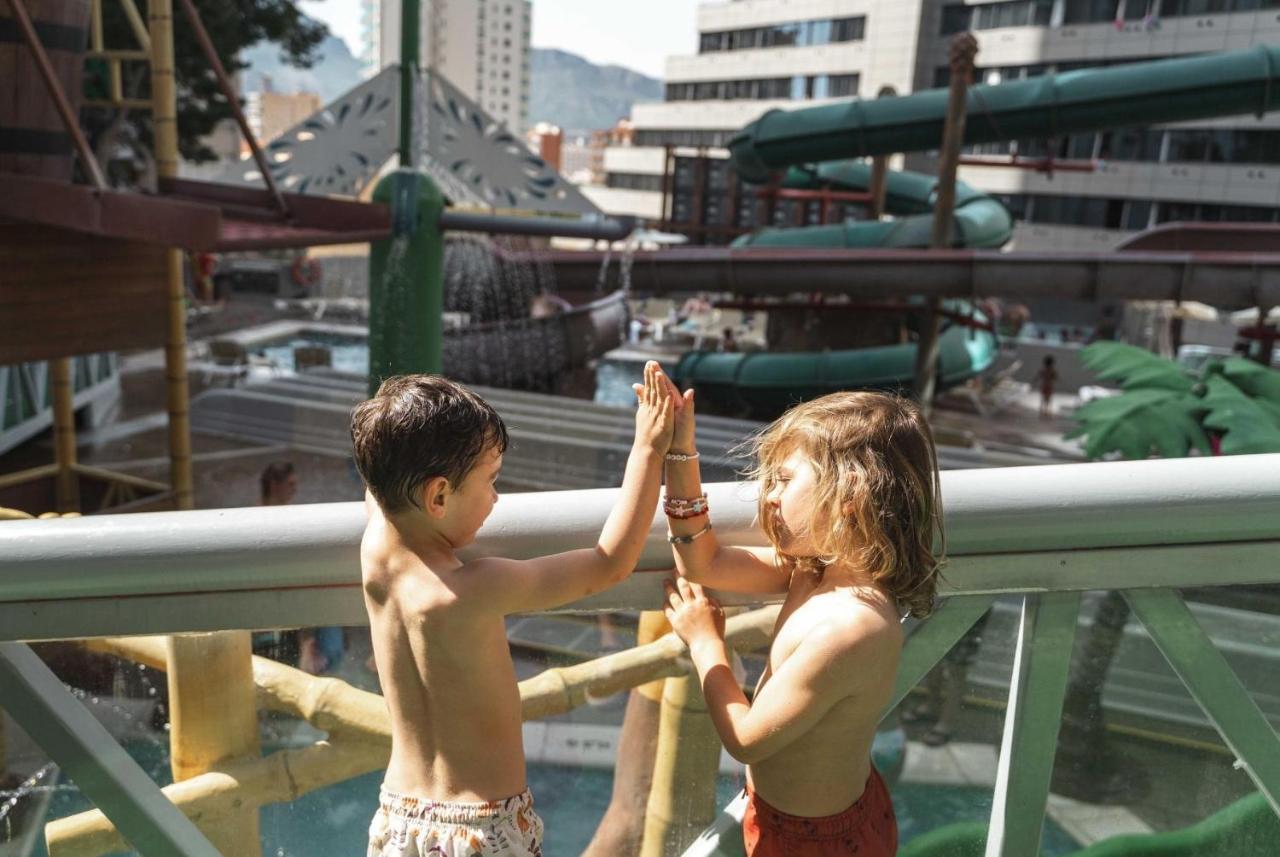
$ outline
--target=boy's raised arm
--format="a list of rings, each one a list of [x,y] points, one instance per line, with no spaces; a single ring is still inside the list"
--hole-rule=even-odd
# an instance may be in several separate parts
[[[670,445],[676,405],[667,382],[657,362],[646,363],[643,385],[637,385],[638,404],[634,442],[627,462],[618,501],[609,514],[595,547],[527,560],[485,558],[470,564],[475,582],[491,594],[489,602],[505,613],[530,612],[558,607],[610,587],[629,576],[638,561],[651,528],[659,494],[664,457]]]

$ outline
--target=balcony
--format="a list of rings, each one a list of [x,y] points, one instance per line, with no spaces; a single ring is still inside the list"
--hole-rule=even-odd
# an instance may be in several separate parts
[[[1280,455],[947,471],[941,476],[951,557],[941,605],[930,619],[912,625],[875,757],[891,782],[907,855],[941,854],[961,846],[995,855],[1143,853],[1196,823],[1202,854],[1270,855],[1280,829],[1280,700],[1275,690],[1280,538]],[[217,631],[364,625],[357,557],[363,514],[360,504],[342,504],[164,513],[0,524],[0,698],[12,718],[8,746],[37,756],[22,772],[31,783],[6,793],[49,798],[53,855],[114,853],[118,827],[148,854],[212,854],[201,829],[215,841],[248,812],[260,821],[264,853],[336,855],[359,849],[386,751],[386,720],[379,699],[339,678],[316,681],[263,657],[253,659],[263,757],[222,763],[223,771],[169,786],[163,728],[152,730],[148,691],[164,687],[165,642],[137,637]],[[621,711],[609,695],[657,676],[682,673],[679,642],[666,637],[636,652],[601,655],[603,629],[590,614],[646,610],[658,604],[669,551],[657,520],[639,569],[626,583],[555,614],[511,618],[512,646],[541,654],[521,661],[530,778],[548,825],[548,855],[579,853],[604,807]],[[586,545],[598,531],[617,492],[594,490],[505,496],[469,554],[531,556]],[[899,726],[934,678],[968,660],[949,743],[917,725]],[[707,487],[719,531],[729,543],[759,544],[752,487],[723,482]],[[97,689],[71,694],[45,665],[86,651],[115,653],[97,663],[119,665]],[[732,618],[750,676],[773,614],[755,609]],[[732,854],[733,803],[688,854]],[[44,810],[28,810],[11,830],[39,838]],[[732,795],[739,768],[722,762],[718,805]],[[54,640],[86,641],[39,647],[41,658],[26,644]],[[726,596],[725,602],[758,609],[745,598]],[[54,765],[67,775],[53,787]],[[0,799],[5,815],[18,801]]]

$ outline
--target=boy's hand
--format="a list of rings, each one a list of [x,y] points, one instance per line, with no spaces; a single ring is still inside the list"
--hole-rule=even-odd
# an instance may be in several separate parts
[[[636,444],[645,446],[660,454],[664,454],[670,449],[674,425],[675,400],[670,391],[670,383],[656,361],[649,361],[644,368],[644,383],[632,385],[639,400],[636,418]]]
[[[699,643],[724,639],[725,618],[722,608],[716,600],[706,595],[702,587],[682,577],[676,577],[674,582],[670,579],[664,582],[666,598],[664,613],[673,630],[692,651]]]

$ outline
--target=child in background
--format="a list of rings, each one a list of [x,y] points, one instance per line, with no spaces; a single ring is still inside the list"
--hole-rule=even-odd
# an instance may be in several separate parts
[[[1053,410],[1052,400],[1058,375],[1055,365],[1055,359],[1053,355],[1045,355],[1042,364],[1035,377],[1034,383],[1038,384],[1041,392],[1040,417],[1046,419],[1051,418]]]
[[[762,548],[721,546],[712,529],[694,450],[693,403],[689,392],[677,416],[664,499],[679,578],[667,583],[665,612],[676,633],[688,644],[712,719],[730,755],[748,765],[743,833],[748,857],[828,857],[851,854],[880,857],[897,853],[897,826],[889,793],[869,757],[873,736],[892,694],[902,642],[901,614],[927,615],[932,607],[940,563],[933,553],[934,534],[942,529],[936,455],[929,427],[914,403],[878,392],[836,393],[792,408],[758,437],[759,520],[770,545]],[[786,596],[775,630],[767,667],[750,702],[733,676],[723,638],[723,612],[701,585],[732,591]]]
[[[377,668],[391,718],[392,748],[377,812],[370,827],[369,857],[508,855],[512,857],[541,856],[542,827],[526,784],[520,696],[503,620],[510,614],[547,610],[585,597],[626,579],[637,563],[654,518],[664,457],[670,443],[675,405],[658,364],[650,361],[640,386],[635,436],[618,499],[595,547],[522,561],[489,556],[462,562],[455,553],[472,542],[499,498],[494,488],[508,441],[505,424],[491,406],[471,391],[439,376],[417,375],[388,378],[375,396],[356,407],[352,420],[355,462],[366,485],[368,521],[361,547],[362,576]]]

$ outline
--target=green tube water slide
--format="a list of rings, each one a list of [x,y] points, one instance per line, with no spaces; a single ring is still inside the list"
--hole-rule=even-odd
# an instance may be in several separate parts
[[[1051,137],[1069,133],[1251,113],[1261,114],[1280,106],[1280,46],[1259,45],[1247,50],[1060,73],[1005,84],[973,86],[968,91],[964,142],[976,143]],[[870,184],[870,166],[849,159],[936,149],[942,138],[948,99],[947,89],[933,89],[910,95],[869,100],[858,99],[794,110],[770,110],[735,135],[729,145],[733,167],[747,181],[762,183],[784,169],[783,187],[865,190]],[[688,355],[675,370],[682,381],[700,386],[737,390],[741,400],[765,410],[776,408],[778,395],[813,386],[812,372],[820,372],[826,388],[885,386],[882,369],[894,361],[908,366],[907,355],[871,348],[821,354]],[[889,172],[885,210],[899,217],[891,221],[763,230],[733,242],[742,248],[923,248],[929,245],[936,178],[915,173]],[[956,248],[999,249],[1012,235],[1012,219],[996,200],[958,182],[953,233]],[[940,384],[958,383],[986,369],[996,358],[995,336],[983,330],[974,336],[955,325],[943,335],[946,356],[946,336],[964,337],[964,350],[953,347],[951,353],[973,358],[967,371],[940,371]],[[908,386],[912,374],[908,370],[896,383]]]
[[[1060,136],[1070,133],[1253,113],[1260,115],[1280,105],[1280,46],[1259,45],[1246,50],[1059,73],[1008,83],[970,87],[968,95],[964,140],[967,144]],[[942,139],[948,95],[947,89],[932,89],[910,95],[870,100],[854,100],[789,111],[771,110],[744,128],[728,143],[735,169],[746,181],[764,183],[772,172],[789,166],[936,149]]]
[[[732,243],[736,247],[876,248],[893,249],[925,248],[929,246],[932,228],[932,213],[937,177],[906,171],[889,171],[886,176],[885,210],[897,218],[889,221],[857,222],[807,227],[766,229],[741,237]],[[994,199],[962,182],[956,182],[953,234],[953,246],[981,249],[999,249],[1012,236],[1013,221],[1007,210]],[[841,161],[809,166],[790,166],[781,185],[786,188],[805,189],[823,188],[864,191],[870,187],[871,167],[867,162]]]
[[[769,420],[795,403],[845,389],[879,389],[898,392],[912,385],[916,347],[914,343],[817,352],[687,353],[673,370],[679,383],[695,385],[704,401],[713,401],[733,411]],[[898,219],[793,228],[766,229],[737,239],[732,246],[751,248],[849,248],[920,249],[930,245],[936,177],[905,171],[887,173],[885,209]],[[944,308],[954,315],[971,317],[977,325],[970,327],[946,320],[941,327],[937,383],[940,390],[955,386],[987,370],[999,357],[999,343],[993,331],[984,328],[989,320],[966,301],[947,301]],[[1010,214],[995,199],[957,181],[953,233],[955,246],[998,249],[1010,239],[1013,223]],[[870,185],[871,169],[867,162],[842,161],[808,167],[792,166],[783,179],[784,188],[864,190]]]

